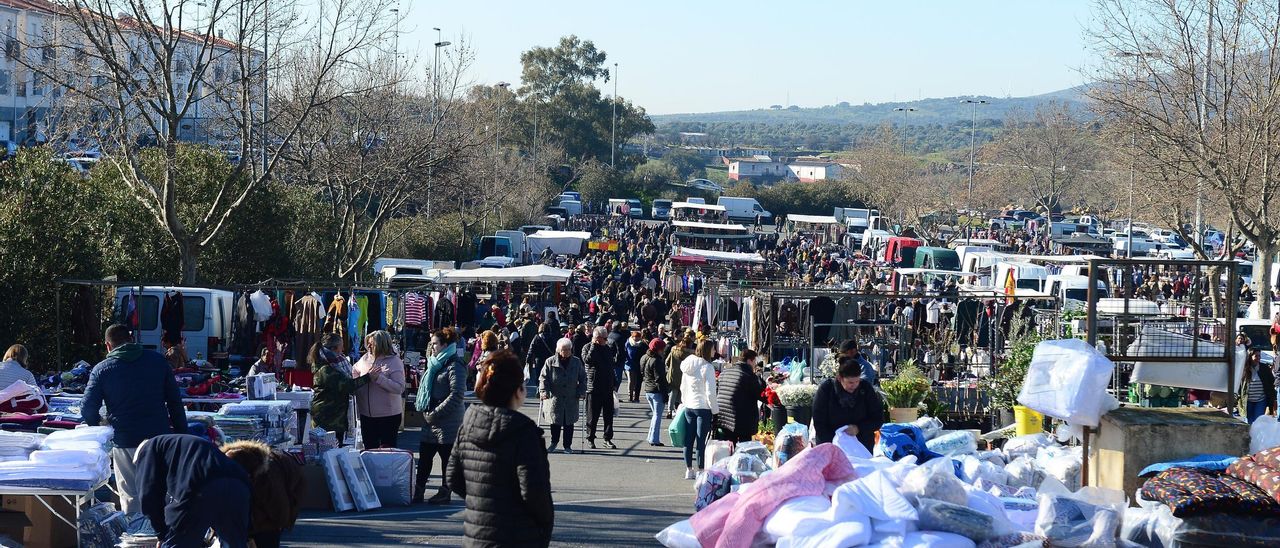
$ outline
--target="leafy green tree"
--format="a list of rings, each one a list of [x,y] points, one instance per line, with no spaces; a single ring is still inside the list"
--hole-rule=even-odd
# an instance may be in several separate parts
[[[518,93],[522,100],[515,115],[523,145],[527,150],[544,142],[558,143],[568,158],[578,161],[594,159],[605,163],[610,160],[614,102],[617,101],[617,119],[616,142],[619,147],[633,137],[654,132],[653,123],[642,108],[624,99],[604,96],[595,85],[597,79],[607,83],[611,75],[606,65],[607,56],[589,40],[584,41],[573,35],[562,38],[555,47],[534,47],[521,55],[523,84]],[[616,165],[621,166],[634,165],[640,158],[622,155],[619,150]]]
[[[705,174],[706,162],[703,156],[694,151],[681,148],[674,148],[663,154],[663,161],[675,167],[676,170],[680,177],[686,180],[696,178],[704,178]]]
[[[671,164],[661,160],[650,160],[638,166],[630,175],[633,185],[647,194],[656,195],[662,191],[664,186],[670,183],[683,181],[676,168]]]
[[[54,313],[55,281],[62,279],[92,279],[100,276],[102,262],[100,253],[101,231],[108,219],[96,209],[102,198],[91,185],[87,185],[65,165],[55,161],[46,149],[24,149],[17,157],[0,165],[0,214],[0,289],[6,297],[6,314],[0,314],[0,342],[25,344],[31,352],[32,364],[37,371],[59,369],[54,359],[57,317]],[[69,326],[71,316],[69,307],[63,305],[61,323]],[[100,339],[100,334],[84,334],[90,340]],[[68,290],[63,292],[64,304],[72,293]]]

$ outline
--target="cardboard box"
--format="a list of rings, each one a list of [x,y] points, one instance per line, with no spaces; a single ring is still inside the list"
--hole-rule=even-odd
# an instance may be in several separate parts
[[[76,528],[64,521],[53,513],[32,495],[4,495],[0,501],[0,509],[23,513],[30,525],[25,528],[22,537],[23,544],[29,548],[54,548],[75,547],[77,543]],[[46,496],[42,499],[54,508],[58,513],[74,522],[75,518],[74,504],[60,497]]]
[[[308,463],[302,467],[305,491],[301,501],[300,508],[305,510],[333,511],[332,499],[326,479],[323,464],[318,463]]]

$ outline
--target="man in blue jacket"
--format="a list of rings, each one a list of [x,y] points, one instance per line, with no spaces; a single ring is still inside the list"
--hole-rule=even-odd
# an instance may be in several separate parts
[[[139,505],[152,524],[162,548],[188,548],[203,547],[206,533],[212,527],[222,547],[241,548],[248,545],[251,504],[251,483],[245,467],[224,455],[218,447],[205,439],[189,435],[175,434],[157,436],[143,442],[136,454]],[[246,464],[257,470],[266,466],[265,459]]]
[[[187,432],[186,415],[173,372],[162,355],[133,342],[127,326],[116,324],[106,329],[105,340],[108,351],[107,358],[95,366],[90,375],[82,405],[82,416],[86,425],[99,425],[102,421],[99,411],[104,402],[107,409],[107,418],[114,431],[113,465],[122,510],[128,514],[138,513],[141,509],[136,505],[137,489],[135,479],[134,454],[142,442],[158,435]]]

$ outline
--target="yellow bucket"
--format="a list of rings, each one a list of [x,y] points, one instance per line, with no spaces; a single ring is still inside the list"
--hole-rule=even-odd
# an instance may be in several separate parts
[[[1014,406],[1015,425],[1015,432],[1019,436],[1035,434],[1043,432],[1043,415],[1031,409],[1024,406]]]

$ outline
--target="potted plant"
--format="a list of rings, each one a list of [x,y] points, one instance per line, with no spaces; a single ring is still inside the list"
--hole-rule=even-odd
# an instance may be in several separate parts
[[[768,423],[772,425],[770,432],[777,434],[786,423],[788,414],[786,409],[782,404],[775,389],[780,385],[771,384],[764,389],[762,394],[766,402],[769,415]]]
[[[997,428],[1006,426],[1014,422],[1013,408],[1018,404],[1017,399],[1022,389],[1036,346],[1043,338],[1033,330],[1028,330],[1022,335],[1011,341],[1006,357],[994,374],[982,380],[979,385],[985,390],[988,400],[988,411],[1000,418]]]
[[[882,381],[881,386],[889,412],[890,422],[897,423],[909,423],[919,418],[919,407],[930,393],[932,389],[931,383],[921,372],[912,358],[901,363],[898,368],[898,374],[893,378]]]
[[[810,383],[801,383],[797,384],[785,384],[777,387],[775,391],[782,405],[786,408],[788,416],[797,423],[808,425],[812,416],[812,408],[814,399],[818,386]]]

